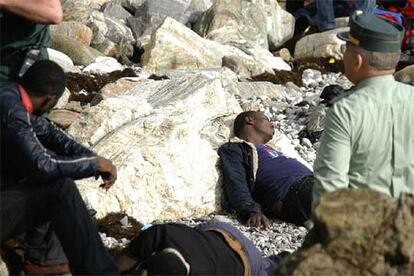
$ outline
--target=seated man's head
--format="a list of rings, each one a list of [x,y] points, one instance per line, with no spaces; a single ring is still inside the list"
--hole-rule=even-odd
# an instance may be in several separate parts
[[[261,112],[255,111],[246,111],[239,114],[236,118],[234,122],[234,129],[233,129],[235,136],[246,141],[256,144],[264,144],[271,140],[274,134],[274,128],[268,117]]]
[[[65,75],[63,70],[57,63],[47,60],[42,60],[34,63],[19,80],[19,82],[27,92],[32,102],[33,107],[33,111],[37,116],[47,112],[55,106],[65,89]]]

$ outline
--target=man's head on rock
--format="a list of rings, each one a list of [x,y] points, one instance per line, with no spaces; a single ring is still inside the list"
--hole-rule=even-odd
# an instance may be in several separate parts
[[[365,79],[371,77],[390,74],[394,73],[397,64],[399,60],[404,28],[400,26],[372,14],[366,14],[361,11],[356,11],[350,18],[350,31],[338,35],[339,38],[347,41],[344,56],[345,73],[349,80],[356,84]]]
[[[19,81],[20,85],[24,88],[30,98],[33,109],[33,114],[40,115],[47,112],[55,106],[65,89],[65,75],[63,70],[59,65],[52,61],[46,60],[42,60],[34,63],[21,78]]]
[[[234,122],[234,132],[235,136],[239,138],[255,144],[265,144],[273,138],[274,132],[274,128],[268,117],[264,113],[256,111],[246,111],[239,114],[236,118]]]

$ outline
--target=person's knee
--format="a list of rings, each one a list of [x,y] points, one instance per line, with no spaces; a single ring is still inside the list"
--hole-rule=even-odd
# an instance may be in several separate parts
[[[55,197],[61,199],[72,195],[78,193],[78,190],[76,185],[73,179],[69,178],[62,178],[52,184],[55,192]]]

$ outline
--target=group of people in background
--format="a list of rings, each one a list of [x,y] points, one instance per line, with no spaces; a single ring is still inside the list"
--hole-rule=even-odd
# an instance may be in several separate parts
[[[253,244],[240,231],[225,223],[214,221],[192,228],[177,224],[156,225],[144,231],[114,260],[107,253],[74,181],[85,177],[102,177],[102,189],[109,189],[117,180],[117,170],[111,161],[82,146],[53,124],[44,116],[58,101],[65,89],[65,73],[56,63],[47,60],[47,49],[50,39],[48,24],[56,24],[62,20],[62,9],[59,0],[22,1],[0,0],[0,21],[1,25],[0,60],[0,155],[1,159],[0,208],[0,239],[2,243],[14,235],[26,232],[26,273],[80,274],[115,275],[121,272],[147,273],[151,275],[174,274],[186,275],[203,274],[269,275],[286,254],[264,258]],[[339,4],[343,5],[343,13],[357,9],[350,17],[350,31],[338,36],[347,42],[344,57],[345,74],[356,86],[330,101],[323,135],[313,170],[299,161],[268,145],[274,134],[273,123],[260,111],[246,111],[236,117],[233,128],[234,138],[220,147],[218,151],[224,178],[224,192],[231,209],[239,214],[243,222],[250,226],[266,228],[273,218],[305,226],[311,221],[312,208],[322,194],[342,188],[370,188],[396,198],[403,193],[414,193],[414,142],[412,138],[414,115],[410,107],[414,100],[414,87],[394,81],[393,77],[407,33],[401,23],[375,15],[375,0],[356,0],[351,7],[347,1],[315,0],[317,25],[321,31],[334,28]],[[395,6],[408,10],[402,3],[412,3],[408,0],[399,2]],[[296,15],[303,15],[303,6],[292,12]],[[298,1],[288,1],[287,9],[292,9],[292,4]]]

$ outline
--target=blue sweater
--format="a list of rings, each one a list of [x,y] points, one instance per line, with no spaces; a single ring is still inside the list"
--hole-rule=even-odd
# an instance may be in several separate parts
[[[280,200],[283,200],[287,194],[291,186],[304,177],[312,175],[312,172],[305,166],[297,160],[293,158],[285,156],[283,153],[279,152],[268,146],[264,145],[256,145],[256,150],[257,148],[259,162],[255,186],[252,194],[255,201],[259,202],[265,210],[272,207],[273,204]]]

